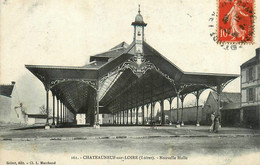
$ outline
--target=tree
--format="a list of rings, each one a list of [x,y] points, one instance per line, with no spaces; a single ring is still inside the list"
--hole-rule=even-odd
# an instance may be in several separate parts
[[[45,106],[46,105],[43,105],[39,107],[40,111],[40,114],[46,115],[47,114],[47,110]],[[52,109],[49,108],[49,116],[53,115],[52,114]]]

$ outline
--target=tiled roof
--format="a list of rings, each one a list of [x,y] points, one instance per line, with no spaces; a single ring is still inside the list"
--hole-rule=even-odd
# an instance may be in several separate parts
[[[104,58],[106,59],[113,58],[117,57],[123,53],[129,45],[127,43],[123,42],[122,42],[111,49],[105,52],[101,53],[91,56],[90,57],[90,62],[96,60],[94,59]]]
[[[0,85],[0,95],[7,96],[7,97],[11,97],[14,86],[15,85]]]
[[[241,65],[241,68],[244,68],[248,66],[253,65],[255,64],[257,60],[256,61],[256,56],[252,58],[247,61]]]
[[[129,46],[126,42],[122,41],[124,42],[122,42],[114,47],[109,50],[111,50],[119,48],[123,48],[121,47],[126,48]]]
[[[247,67],[250,66],[255,65],[260,62],[260,60],[258,60],[260,55],[260,47],[256,49],[256,55],[252,58],[242,64],[241,67],[242,69]]]
[[[83,68],[98,68],[107,62],[103,61],[92,61],[92,62],[83,66]]]
[[[119,48],[107,51],[108,52],[101,53],[90,57],[102,57],[111,58],[116,57],[123,53],[125,49],[122,47],[120,48]]]
[[[221,102],[224,103],[240,103],[240,97],[241,97],[240,93],[234,93],[226,92],[222,92],[221,95]],[[215,99],[216,100],[218,100],[218,96],[216,92],[211,92],[213,96]]]

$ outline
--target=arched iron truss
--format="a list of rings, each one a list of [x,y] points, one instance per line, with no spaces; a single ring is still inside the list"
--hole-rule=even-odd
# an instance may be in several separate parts
[[[96,81],[92,80],[76,79],[62,79],[58,80],[54,80],[50,81],[49,89],[51,89],[60,84],[64,82],[80,82],[84,83],[88,85],[94,89],[97,90],[97,85]]]
[[[152,63],[144,58],[141,58],[141,63],[139,64],[137,64],[137,61],[138,57],[136,56],[134,56],[128,60],[117,67],[112,71],[108,73],[99,80],[99,89],[102,88],[102,87],[107,79],[116,74],[119,75],[119,73],[125,71],[125,70],[130,69],[132,72],[134,74],[139,78],[143,75],[149,70],[155,69],[154,70],[156,71],[161,75],[167,79],[172,84],[174,84],[175,80],[173,79],[168,75],[164,73]],[[104,93],[101,98],[106,94]],[[107,90],[108,92],[108,89]]]

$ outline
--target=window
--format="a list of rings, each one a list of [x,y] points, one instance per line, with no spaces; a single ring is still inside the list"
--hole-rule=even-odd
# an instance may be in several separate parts
[[[248,91],[248,101],[254,101],[255,96],[254,89],[255,88],[249,88]]]
[[[243,90],[241,91],[242,97],[242,103],[247,102],[247,94],[246,90],[241,89]]]
[[[253,80],[253,68],[249,68],[248,75],[249,76],[248,79],[249,81]]]
[[[258,66],[258,79],[260,79],[260,66]],[[259,55],[259,57],[260,57],[260,56]]]
[[[246,76],[247,78],[246,71],[247,70],[242,70],[242,74],[241,72],[242,76],[241,74],[242,78],[242,83],[245,83],[246,81]]]
[[[260,101],[260,87],[256,88],[257,89],[257,93],[256,91],[258,101]]]

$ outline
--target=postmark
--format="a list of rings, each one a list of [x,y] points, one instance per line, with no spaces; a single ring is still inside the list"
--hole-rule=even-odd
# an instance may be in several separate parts
[[[218,16],[217,33],[218,43],[243,43],[248,44],[253,43],[254,27],[254,0],[218,0]]]
[[[213,31],[209,34],[210,36],[214,42],[218,43],[218,38],[216,30],[216,25],[215,27],[216,23],[215,21],[216,19],[216,13],[217,12],[213,11],[210,16],[208,22],[209,20],[209,24],[208,27]],[[223,42],[219,44],[221,48],[222,47],[225,50],[236,50],[240,48],[242,48],[242,47],[241,43],[240,45],[238,45],[235,43],[225,43]]]

